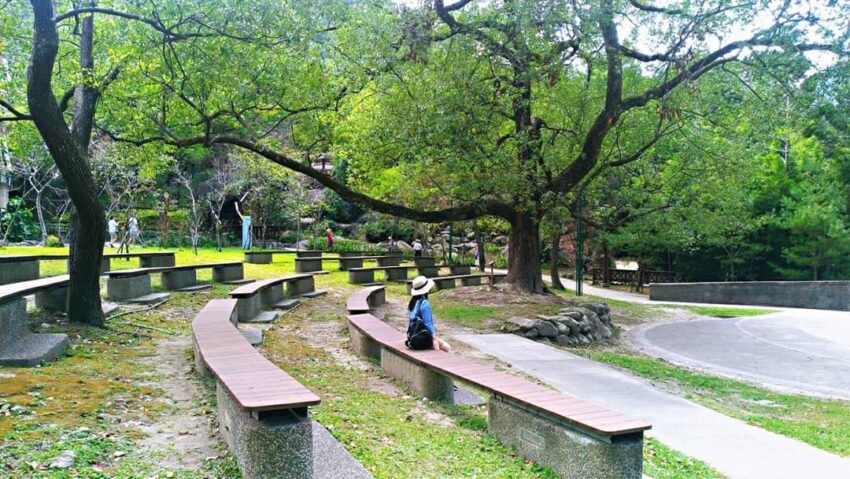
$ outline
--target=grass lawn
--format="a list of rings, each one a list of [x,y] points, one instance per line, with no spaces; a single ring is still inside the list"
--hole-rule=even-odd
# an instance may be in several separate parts
[[[66,357],[37,368],[1,368],[0,378],[0,478],[164,478],[240,477],[233,458],[219,442],[215,454],[204,459],[198,468],[166,467],[167,451],[151,454],[139,448],[145,435],[135,424],[160,424],[165,429],[174,405],[160,399],[165,395],[158,382],[163,379],[157,365],[155,346],[162,340],[188,336],[191,319],[210,298],[225,296],[232,286],[216,284],[210,290],[196,294],[174,293],[170,300],[155,310],[137,312],[107,320],[107,330],[60,323],[61,317],[31,311],[30,329],[70,334],[72,345]],[[344,327],[344,301],[357,287],[348,284],[346,272],[334,272],[316,277],[317,288],[331,289],[327,297],[309,301],[283,316],[267,334],[262,353],[324,398],[321,405],[311,409],[313,416],[328,428],[376,478],[436,477],[552,478],[554,474],[521,458],[486,433],[486,407],[455,406],[426,401],[409,394],[383,374],[378,366],[357,358],[347,347],[347,331]],[[721,477],[702,464],[648,439],[645,449],[645,469],[654,479]],[[504,308],[446,304],[442,313],[472,325],[504,313]],[[196,257],[189,249],[176,250],[177,265],[242,260],[242,251],[202,249]],[[245,265],[246,277],[258,279],[294,273],[293,255],[276,255],[273,265]],[[192,415],[203,424],[215,421],[215,398],[210,382],[192,407]],[[33,248],[3,248],[0,254],[58,254],[62,249]],[[50,468],[51,462],[68,450],[74,454],[74,465],[68,469]],[[65,273],[65,264],[61,262],[45,262],[41,275]],[[405,295],[404,285],[388,285],[389,295]],[[137,266],[136,260],[112,262],[115,269]],[[210,271],[199,271],[199,281],[210,281]],[[153,278],[154,289],[161,289],[157,275]],[[336,270],[335,263],[327,263],[326,268]]]
[[[666,386],[681,395],[727,415],[741,419],[748,423],[810,444],[821,449],[846,457],[850,455],[850,401],[821,399],[798,395],[778,393],[754,386],[748,383],[690,371],[656,359],[614,352],[602,352],[586,348],[572,351],[595,360],[615,365],[650,380],[655,384]]]
[[[676,307],[685,309],[699,315],[720,318],[729,318],[755,316],[771,314],[778,312],[778,310],[770,309],[731,307],[699,306],[677,306]]]

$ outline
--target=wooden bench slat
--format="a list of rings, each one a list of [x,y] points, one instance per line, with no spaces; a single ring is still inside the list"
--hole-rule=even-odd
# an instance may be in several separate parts
[[[70,283],[69,275],[65,274],[51,277],[0,285],[0,301],[10,298],[26,296],[30,295],[42,290],[65,286]]]
[[[237,302],[234,298],[224,300],[212,300],[197,316],[192,324],[194,337],[201,357],[206,365],[233,397],[240,406],[249,410],[261,410],[288,409],[318,404],[321,399],[263,356],[253,348],[230,321]]]
[[[228,294],[232,297],[245,297],[254,295],[261,290],[275,285],[307,278],[314,276],[310,274],[299,274],[287,276],[256,281],[237,287]]]

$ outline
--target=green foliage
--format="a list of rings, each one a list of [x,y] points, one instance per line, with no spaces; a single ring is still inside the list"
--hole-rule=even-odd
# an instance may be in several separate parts
[[[686,309],[700,315],[721,318],[730,318],[750,316],[756,316],[770,314],[777,312],[777,310],[767,309],[741,308],[732,307],[690,306],[682,306]]]
[[[411,222],[404,220],[395,220],[385,216],[381,215],[370,219],[360,227],[360,234],[368,241],[375,243],[386,243],[388,237],[392,236],[394,240],[401,240],[411,244],[415,236],[414,229]]]
[[[34,238],[38,236],[39,229],[32,208],[27,207],[26,202],[22,197],[14,197],[9,199],[6,210],[0,211],[0,241],[6,240],[12,242],[21,241]]]
[[[48,235],[45,242],[44,246],[47,247],[60,247],[64,246],[64,245],[61,240],[57,237],[53,235]]]
[[[355,240],[343,238],[336,236],[334,239],[334,246],[332,250],[338,252],[351,252],[355,251],[372,252],[378,252],[382,251],[382,247],[377,245],[362,242]],[[308,240],[308,249],[319,250],[328,250],[327,243],[327,239],[324,237]]]

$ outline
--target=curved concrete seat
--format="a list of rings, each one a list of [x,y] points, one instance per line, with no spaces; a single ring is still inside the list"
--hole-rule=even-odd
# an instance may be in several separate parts
[[[26,311],[26,296],[35,295],[37,308],[67,312],[69,275],[62,275],[53,277],[8,284],[0,286],[0,366],[19,367],[33,367],[60,356],[68,347],[68,336],[64,334],[32,334],[28,331]]]

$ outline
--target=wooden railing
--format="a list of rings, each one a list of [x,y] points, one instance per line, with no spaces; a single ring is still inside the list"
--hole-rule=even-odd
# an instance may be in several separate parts
[[[638,284],[647,285],[651,283],[670,283],[677,282],[677,274],[671,271],[649,270],[632,270],[608,269],[608,282],[614,284]],[[595,285],[603,282],[603,272],[602,268],[592,268],[592,280]]]

